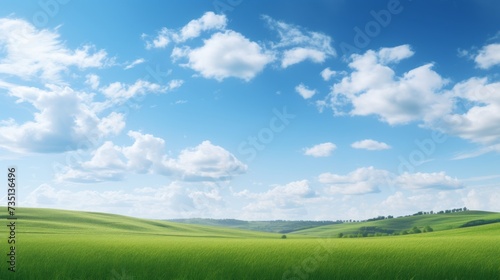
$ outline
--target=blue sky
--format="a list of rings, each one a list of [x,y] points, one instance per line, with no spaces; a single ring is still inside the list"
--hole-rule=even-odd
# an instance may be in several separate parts
[[[37,1],[3,1],[0,16],[0,157],[4,169],[12,165],[19,169],[19,206],[99,211],[159,219],[190,217],[261,219],[362,219],[380,215],[402,215],[416,212],[462,207],[500,212],[500,174],[498,170],[500,146],[500,3],[492,0],[464,1],[413,1],[409,0],[353,1],[249,1],[245,0],[185,1],[107,1],[45,0]]]

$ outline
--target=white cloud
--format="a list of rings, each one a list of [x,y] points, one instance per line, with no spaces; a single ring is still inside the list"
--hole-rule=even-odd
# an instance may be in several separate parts
[[[272,43],[271,46],[273,49],[282,51],[281,58],[281,64],[282,68],[286,68],[289,66],[302,62],[306,60],[310,60],[315,63],[321,63],[330,57],[336,56],[336,51],[331,47],[332,37],[319,32],[312,32],[300,27],[280,21],[274,19],[268,16],[262,16],[269,28],[277,32],[280,40],[276,43]]]
[[[326,143],[319,144],[309,148],[304,149],[304,155],[307,155],[315,157],[327,157],[331,155],[336,148],[336,145],[330,142],[326,142]]]
[[[282,68],[286,68],[292,65],[297,64],[306,60],[309,60],[316,63],[322,63],[326,58],[326,54],[321,51],[313,49],[309,49],[301,47],[297,47],[292,49],[284,51],[281,66]]]
[[[232,154],[220,146],[213,145],[210,141],[205,141],[195,147],[182,150],[177,158],[168,157],[165,150],[165,140],[149,134],[145,134],[135,131],[129,131],[128,136],[134,139],[133,145],[119,147],[108,141],[94,151],[90,160],[74,166],[69,166],[56,176],[57,181],[90,182],[99,182],[111,180],[122,180],[127,173],[136,174],[159,174],[183,181],[226,181],[237,175],[246,172],[247,166],[242,163]]]
[[[101,91],[113,104],[122,103],[125,101],[138,95],[143,95],[149,93],[163,93],[168,89],[157,84],[153,83],[143,80],[137,80],[134,84],[128,85],[120,82],[116,82],[112,83],[107,86],[102,88]]]
[[[146,49],[161,48],[165,48],[172,41],[176,43],[182,43],[190,39],[196,38],[200,36],[202,32],[206,31],[215,30],[225,30],[227,23],[227,19],[225,15],[218,15],[212,12],[206,12],[203,16],[197,19],[192,20],[178,31],[172,30],[165,27],[160,30],[156,36],[152,41],[146,41]],[[142,38],[145,39],[149,36],[143,33]]]
[[[364,139],[366,140],[357,141],[351,144],[351,148],[352,147],[356,149],[375,150],[384,150],[392,148],[387,144],[382,142],[380,142],[370,139]]]
[[[243,208],[243,216],[254,219],[262,218],[264,214],[266,219],[286,219],[292,216],[302,216],[307,213],[306,206],[310,201],[314,200],[317,195],[315,191],[310,186],[307,180],[293,181],[285,185],[277,185],[265,192],[258,193],[254,193],[247,190],[242,191],[235,194],[236,197],[243,197],[252,201]]]
[[[225,15],[218,15],[212,12],[206,12],[201,18],[190,21],[187,25],[182,28],[178,34],[174,34],[173,37],[176,42],[184,42],[189,39],[195,38],[200,36],[201,32],[211,30],[222,30],[226,29],[227,19]]]
[[[100,77],[94,74],[90,74],[86,76],[87,79],[85,83],[91,87],[91,89],[95,90],[98,89],[100,82]]]
[[[472,78],[463,82],[456,84],[450,93],[464,105],[464,112],[456,112],[445,115],[438,121],[431,124],[431,126],[449,133],[482,145],[489,146],[500,144],[500,106],[500,99],[497,93],[500,92],[500,83],[489,83],[487,78]]]
[[[23,79],[30,79],[34,77],[40,77],[43,81],[54,82],[59,81],[62,73],[71,67],[77,67],[81,69],[90,68],[99,68],[111,63],[104,50],[93,51],[93,47],[86,45],[74,50],[68,49],[59,38],[59,34],[55,31],[51,31],[46,29],[40,30],[36,28],[28,22],[20,19],[2,18],[0,21],[0,48],[5,53],[0,60],[0,73],[14,75]]]
[[[124,70],[128,70],[134,68],[136,66],[141,64],[145,62],[145,59],[142,58],[134,60],[132,63],[131,63],[125,66]]]
[[[495,44],[490,44],[483,47],[479,52],[474,59],[476,63],[477,66],[482,69],[488,69],[494,66],[499,65],[500,65],[500,44],[498,43],[493,43]]]
[[[329,173],[320,174],[318,178],[319,182],[328,185],[328,192],[334,194],[338,193],[348,195],[356,195],[380,192],[380,187],[387,186],[390,184],[390,173],[384,170],[379,170],[372,167],[363,167],[365,168],[360,168],[345,175],[340,175]]]
[[[316,94],[316,90],[312,90],[308,88],[303,84],[302,83],[295,87],[295,91],[301,95],[304,99],[309,99],[315,95]]]
[[[170,37],[171,35],[171,31],[170,31],[166,28],[162,28],[158,33],[156,37],[151,41],[146,41],[146,49],[161,48],[165,48],[171,41]],[[148,35],[144,34],[143,33],[142,37],[144,40],[147,36]]]
[[[22,204],[28,207],[33,207],[105,212],[138,217],[160,219],[205,217],[216,218],[227,218],[227,212],[224,208],[224,200],[220,190],[209,183],[189,183],[175,181],[165,186],[157,187],[141,187],[130,190],[83,190],[65,189],[54,186],[43,184],[29,193]]]
[[[321,73],[320,73],[323,79],[323,80],[328,81],[333,77],[336,75],[337,75],[337,71],[334,71],[332,70],[328,67],[321,71]]]
[[[396,187],[401,189],[414,190],[426,189],[447,190],[452,190],[464,188],[464,185],[459,179],[448,176],[445,172],[425,173],[404,173],[400,175],[396,175],[384,170],[376,169],[373,167],[363,167],[355,170],[345,175],[341,175],[330,173],[324,173],[319,175],[318,179],[320,183],[327,185],[327,191],[334,194],[338,193],[348,195],[364,194],[380,192],[382,187]]]
[[[355,54],[351,56],[351,62],[348,66],[354,70],[349,76],[345,77],[338,83],[334,84],[332,93],[330,95],[330,104],[335,112],[348,107],[350,115],[377,115],[382,120],[392,125],[406,123],[419,120],[430,120],[438,118],[452,109],[452,102],[451,97],[435,93],[445,85],[447,81],[431,69],[433,64],[427,64],[411,70],[398,78],[393,69],[384,64],[388,62],[396,63],[414,54],[407,44],[393,48],[385,48],[377,52],[370,50],[362,55]]]
[[[198,72],[205,78],[213,78],[220,81],[229,77],[236,77],[248,81],[255,77],[269,63],[273,61],[273,56],[256,43],[249,40],[239,33],[232,31],[227,31],[223,33],[220,32],[215,34],[210,38],[204,41],[204,46],[194,49],[186,49],[182,52],[176,52],[176,58],[187,57],[188,61],[186,66]]]
[[[172,80],[168,83],[167,88],[168,91],[173,90],[181,87],[184,83],[184,81],[179,79],[174,79],[176,80]]]
[[[10,95],[17,98],[17,103],[25,102],[31,104],[38,112],[34,113],[33,120],[20,124],[13,122],[5,123],[0,128],[0,147],[17,152],[30,152],[49,153],[69,151],[79,148],[82,143],[87,143],[90,138],[99,138],[117,134],[125,127],[124,116],[118,113],[112,113],[107,116],[99,116],[97,112],[93,110],[92,95],[75,91],[69,87],[49,85],[44,89],[6,84],[0,86],[6,88]]]
[[[135,131],[129,131],[128,136],[134,139],[134,143],[130,146],[126,146],[121,148],[123,155],[127,160],[127,166],[129,171],[136,173],[153,173],[163,169],[163,161],[165,157],[165,141],[162,139],[149,134],[145,134]]]
[[[380,61],[383,64],[392,63],[392,62],[396,63],[402,60],[410,57],[414,55],[414,53],[411,49],[409,45],[401,45],[396,47],[390,48],[382,48],[378,53]]]
[[[395,179],[395,183],[403,188],[410,189],[426,189],[430,188],[447,190],[448,189],[457,189],[465,187],[457,178],[453,178],[445,174],[445,172],[431,173],[415,173],[411,174],[405,172],[399,176]]]
[[[213,145],[210,141],[204,141],[196,147],[183,150],[175,161],[168,161],[167,165],[175,170],[181,171],[183,180],[193,181],[204,180],[226,180],[238,174],[246,172],[247,167],[242,163],[232,154],[220,146]]]

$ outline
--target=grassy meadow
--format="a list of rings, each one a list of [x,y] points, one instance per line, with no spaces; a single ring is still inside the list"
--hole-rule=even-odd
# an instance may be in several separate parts
[[[4,260],[0,274],[0,279],[250,279],[500,279],[500,223],[409,235],[366,238],[327,238],[325,229],[320,230],[322,237],[300,234],[287,234],[287,239],[282,239],[280,234],[267,233],[139,219],[106,214],[27,208],[18,210],[17,249],[17,269],[15,273],[7,271]],[[453,216],[442,222],[453,220]],[[7,251],[6,240],[3,247]],[[7,236],[5,229],[2,235]]]

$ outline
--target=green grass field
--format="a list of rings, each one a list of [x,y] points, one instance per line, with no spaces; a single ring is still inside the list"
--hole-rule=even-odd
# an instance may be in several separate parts
[[[2,230],[4,258],[0,274],[0,279],[255,279],[500,279],[500,224],[494,224],[411,235],[365,238],[333,238],[315,237],[297,234],[288,234],[288,239],[281,239],[281,234],[265,233],[137,219],[114,215],[41,209],[19,209],[17,227],[17,271],[13,273],[7,270],[7,231]],[[453,217],[442,220],[442,224],[449,224]],[[326,235],[327,229],[320,229],[321,234]]]

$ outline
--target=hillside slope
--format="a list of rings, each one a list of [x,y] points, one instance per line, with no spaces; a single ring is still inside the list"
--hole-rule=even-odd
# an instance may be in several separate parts
[[[190,225],[178,223],[155,220],[142,219],[112,214],[49,209],[31,208],[18,208],[16,212],[17,218],[17,232],[20,234],[44,234],[48,233],[65,234],[112,234],[121,235],[130,234],[153,235],[196,237],[238,237],[261,238],[271,237],[275,238],[279,235],[258,232],[207,226],[195,225]],[[0,207],[0,219],[6,220],[7,214],[6,207]]]
[[[459,228],[473,221],[500,221],[500,213],[481,211],[467,211],[447,214],[440,214],[422,215],[365,222],[346,223],[323,226],[310,229],[296,231],[292,234],[297,234],[320,237],[337,236],[340,232],[345,235],[354,234],[358,234],[363,229],[375,229],[374,232],[400,232],[405,230],[409,230],[414,227],[422,228],[429,225],[435,231],[439,231]]]

